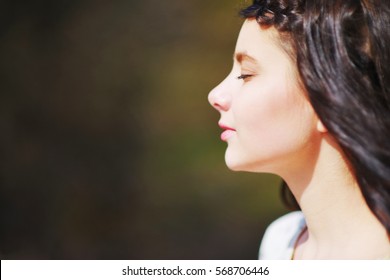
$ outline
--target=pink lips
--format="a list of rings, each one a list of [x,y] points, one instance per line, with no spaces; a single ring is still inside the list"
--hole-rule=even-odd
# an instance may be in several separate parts
[[[222,141],[226,141],[232,136],[236,133],[236,130],[223,124],[219,123],[219,126],[224,130],[221,135],[221,139]]]

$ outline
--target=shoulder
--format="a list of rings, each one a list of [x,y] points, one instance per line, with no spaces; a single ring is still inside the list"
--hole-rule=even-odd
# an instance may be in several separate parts
[[[292,254],[295,242],[306,223],[303,214],[299,211],[295,211],[287,214],[279,218],[270,224],[266,230],[261,245],[259,255],[259,259],[290,259]]]

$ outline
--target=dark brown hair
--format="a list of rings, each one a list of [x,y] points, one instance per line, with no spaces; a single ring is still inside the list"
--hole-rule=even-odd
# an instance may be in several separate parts
[[[289,40],[301,79],[307,92],[310,101],[319,118],[339,144],[349,163],[369,208],[390,233],[390,45],[390,1],[385,0],[254,0],[253,4],[241,11],[242,17],[256,19],[261,26],[273,26],[278,30],[283,40]]]

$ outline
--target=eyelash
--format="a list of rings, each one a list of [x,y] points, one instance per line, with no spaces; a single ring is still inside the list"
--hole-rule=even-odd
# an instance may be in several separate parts
[[[253,76],[254,75],[243,74],[237,77],[237,79],[238,79],[242,80],[240,79],[244,80]]]

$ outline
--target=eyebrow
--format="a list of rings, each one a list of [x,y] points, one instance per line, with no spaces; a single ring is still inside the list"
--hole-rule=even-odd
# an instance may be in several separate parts
[[[258,63],[258,61],[256,59],[244,52],[238,52],[240,53],[236,53],[234,57],[236,61],[240,63],[240,64],[245,60],[249,61],[249,62],[257,65]]]

